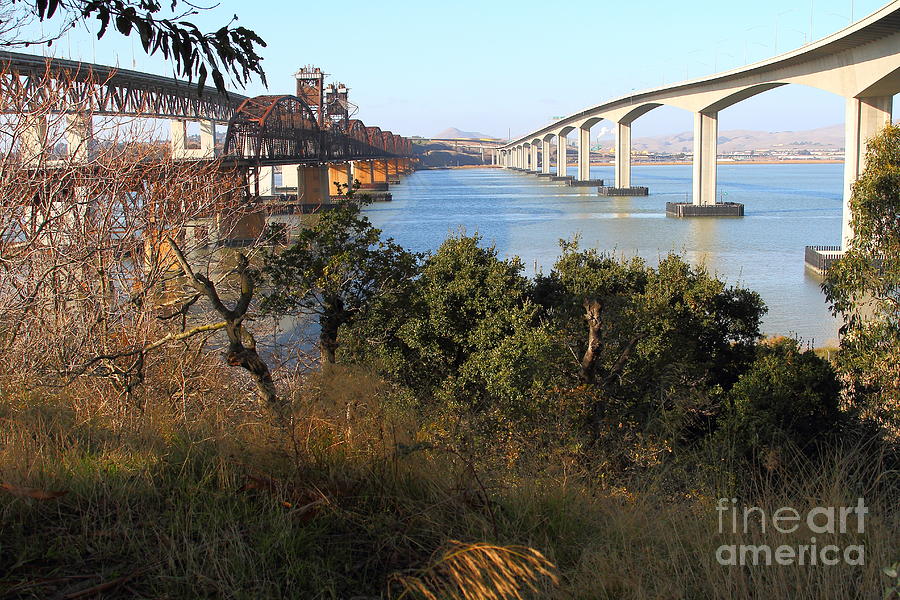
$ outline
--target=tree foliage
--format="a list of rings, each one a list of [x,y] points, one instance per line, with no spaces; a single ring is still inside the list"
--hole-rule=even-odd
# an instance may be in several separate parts
[[[900,127],[889,125],[881,134],[869,141],[866,157],[866,168],[853,187],[851,201],[851,224],[854,234],[844,255],[829,270],[823,287],[834,313],[843,317],[841,348],[838,357],[839,368],[847,380],[857,406],[879,421],[897,424],[900,411]]]
[[[312,315],[318,317],[320,331],[319,338],[323,359],[333,363],[339,344],[339,328],[349,324],[375,301],[400,293],[418,272],[419,255],[407,251],[390,239],[381,239],[381,232],[360,214],[360,204],[352,199],[340,203],[335,209],[322,213],[315,225],[302,231],[293,245],[282,252],[273,252],[267,258],[265,272],[271,281],[271,290],[265,301],[266,310],[273,313]]]
[[[819,357],[811,350],[801,351],[797,341],[789,338],[779,338],[757,347],[755,360],[739,378],[730,393],[731,407],[727,431],[740,452],[749,453],[777,449],[788,443],[808,452],[819,442],[826,442],[828,434],[838,431],[842,420],[839,408],[840,384],[830,363]]]
[[[144,52],[150,55],[158,53],[174,63],[177,76],[184,77],[191,81],[197,79],[198,90],[202,92],[208,78],[211,78],[216,88],[222,92],[226,92],[226,77],[238,85],[244,86],[255,76],[266,83],[258,49],[267,45],[255,32],[242,26],[235,26],[237,19],[236,15],[225,25],[213,31],[203,31],[186,18],[199,14],[202,9],[189,2],[175,0],[165,3],[154,0],[12,0],[11,5],[0,17],[0,32],[6,33],[0,39],[0,45],[13,46],[28,46],[35,43],[51,44],[70,28],[80,24],[88,26],[95,21],[97,39],[103,38],[110,30],[110,24],[116,32],[124,36],[136,35],[140,40]],[[58,25],[58,32],[41,39],[20,39],[14,35],[16,29],[3,25],[12,23],[21,25],[31,18]]]

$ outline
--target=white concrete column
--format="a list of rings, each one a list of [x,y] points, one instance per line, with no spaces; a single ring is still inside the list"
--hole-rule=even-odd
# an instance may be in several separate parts
[[[716,203],[717,112],[697,112],[694,120],[693,165],[693,205],[711,205]]]
[[[186,122],[181,120],[170,120],[170,144],[173,158],[182,158],[187,148],[187,143]]]
[[[46,116],[42,115],[23,115],[22,129],[19,141],[19,153],[23,164],[30,165],[34,165],[39,163],[46,158],[48,142],[48,129]]]
[[[258,188],[258,194],[261,196],[271,196],[275,195],[274,167],[268,166],[266,167],[260,167],[257,172]]]
[[[530,157],[530,146],[527,144],[523,144],[522,153],[522,160],[523,158],[522,168],[529,171],[530,165],[529,167]]]
[[[615,187],[620,188],[626,188],[631,187],[631,165],[632,161],[631,146],[631,123],[621,123],[617,123],[615,145]]]
[[[216,129],[215,122],[207,120],[202,120],[199,122],[200,128],[200,150],[199,154],[204,158],[214,158],[215,154],[215,135]]]
[[[91,149],[93,138],[92,116],[81,113],[67,114],[66,137],[68,148],[68,154],[71,159],[77,161],[88,161],[91,157]]]
[[[517,168],[524,168],[524,148],[520,144],[517,148],[516,164]]]
[[[529,169],[533,172],[538,172],[538,146],[533,143],[530,146],[530,164]]]
[[[566,136],[560,135],[557,138],[557,176],[566,176],[567,155],[566,154],[567,143]]]
[[[590,128],[579,128],[578,149],[578,172],[577,179],[580,181],[586,181],[590,179]]]
[[[846,249],[853,236],[853,232],[850,223],[851,217],[850,202],[853,184],[865,169],[866,142],[892,121],[892,96],[880,96],[882,97],[850,98],[846,99],[845,126],[845,154],[842,226],[842,248]]]
[[[551,145],[548,139],[544,138],[542,141],[541,153],[542,161],[541,169],[542,173],[549,174],[550,172],[550,161]]]

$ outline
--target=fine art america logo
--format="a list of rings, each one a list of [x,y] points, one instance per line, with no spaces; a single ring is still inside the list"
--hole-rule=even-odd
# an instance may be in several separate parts
[[[865,548],[863,544],[842,546],[818,541],[817,535],[833,538],[837,534],[857,533],[863,535],[865,528],[865,516],[869,511],[860,497],[855,506],[827,507],[815,507],[804,514],[791,507],[781,507],[768,514],[763,508],[750,506],[738,507],[736,498],[721,498],[717,505],[719,534],[774,536],[778,534],[794,534],[803,527],[809,532],[808,542],[795,545],[783,544],[723,544],[716,549],[716,558],[720,565],[769,565],[832,566],[842,562],[848,565],[865,565]]]

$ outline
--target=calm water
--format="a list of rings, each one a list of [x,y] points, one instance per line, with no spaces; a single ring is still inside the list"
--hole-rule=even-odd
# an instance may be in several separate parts
[[[595,247],[627,256],[638,255],[655,264],[661,254],[674,250],[695,263],[702,263],[727,281],[759,291],[769,308],[763,327],[764,333],[792,335],[818,346],[836,343],[838,323],[829,313],[819,286],[822,280],[804,268],[804,245],[840,243],[843,164],[782,165],[719,165],[718,188],[727,194],[726,200],[745,203],[745,218],[666,218],[664,209],[666,201],[686,201],[691,187],[691,166],[635,166],[632,184],[649,186],[651,196],[639,198],[600,198],[594,188],[572,188],[516,172],[492,169],[418,171],[391,188],[393,202],[372,204],[365,210],[373,223],[408,248],[420,251],[436,249],[447,235],[463,227],[468,233],[478,232],[504,256],[519,255],[531,275],[535,267],[548,272],[559,253],[558,240],[580,233],[583,247]],[[613,167],[592,167],[591,177],[613,181]]]

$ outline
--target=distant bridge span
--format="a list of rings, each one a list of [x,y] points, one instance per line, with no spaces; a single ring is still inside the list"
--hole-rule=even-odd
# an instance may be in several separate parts
[[[542,155],[542,172],[550,174],[550,144],[555,139],[558,145],[557,176],[565,176],[566,136],[574,130],[578,131],[578,180],[589,180],[590,128],[604,119],[616,124],[615,161],[615,188],[631,188],[631,125],[637,118],[662,105],[674,106],[694,112],[693,179],[693,204],[702,207],[716,205],[716,155],[719,111],[760,93],[791,83],[802,84],[834,93],[846,98],[845,147],[845,176],[842,239],[844,247],[851,237],[849,202],[851,186],[863,170],[866,141],[891,121],[893,95],[900,93],[900,0],[895,0],[872,14],[840,31],[791,52],[757,63],[711,76],[648,90],[613,99],[565,117],[506,144],[500,150],[500,165],[537,172],[539,150]]]

